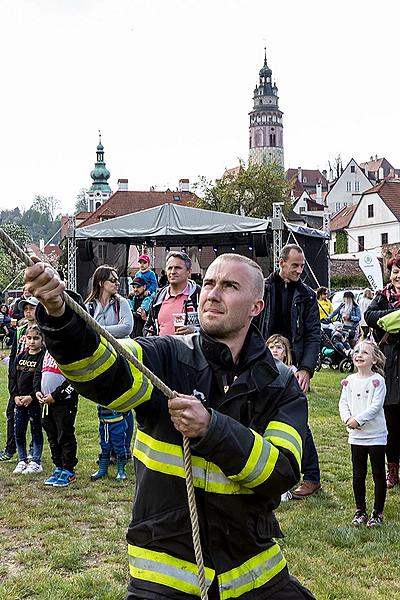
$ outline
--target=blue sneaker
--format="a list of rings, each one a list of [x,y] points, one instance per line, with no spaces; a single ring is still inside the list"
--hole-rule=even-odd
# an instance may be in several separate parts
[[[62,472],[62,469],[57,467],[56,467],[52,475],[46,480],[44,482],[45,485],[53,485],[58,479]]]
[[[65,487],[75,482],[77,478],[76,477],[75,473],[71,472],[67,470],[63,470],[56,481],[53,484],[54,487]]]
[[[13,455],[10,454],[5,451],[1,452],[0,453],[0,461],[3,462],[9,462],[13,461]]]

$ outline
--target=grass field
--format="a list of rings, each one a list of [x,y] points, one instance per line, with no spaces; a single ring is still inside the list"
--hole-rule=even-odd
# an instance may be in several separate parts
[[[63,600],[81,599],[120,600],[124,598],[128,577],[125,531],[130,518],[133,489],[133,465],[128,466],[129,480],[118,484],[112,476],[106,481],[90,482],[90,475],[96,468],[95,461],[98,451],[96,410],[92,403],[81,400],[77,419],[78,453],[78,482],[66,489],[45,487],[41,476],[12,476],[15,463],[0,463],[0,600],[44,599]],[[310,420],[320,455],[323,491],[314,497],[284,504],[276,511],[285,535],[284,549],[292,573],[311,589],[318,600],[367,600],[400,599],[400,510],[400,489],[388,493],[384,526],[378,529],[352,528],[350,524],[354,509],[351,485],[351,470],[346,432],[337,415],[340,374],[324,370],[314,376],[310,397]],[[5,421],[3,414],[7,400],[5,368],[0,364],[0,447],[4,445]],[[43,461],[45,475],[50,474],[53,466],[46,446]],[[371,509],[372,487],[369,481],[368,492]]]

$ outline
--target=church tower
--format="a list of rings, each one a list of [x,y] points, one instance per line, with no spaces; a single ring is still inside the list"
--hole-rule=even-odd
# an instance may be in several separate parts
[[[104,148],[101,142],[101,134],[99,131],[99,143],[96,150],[97,157],[94,169],[91,171],[90,175],[93,181],[92,185],[87,193],[87,204],[89,212],[93,212],[99,208],[111,195],[112,191],[108,183],[110,173],[107,169],[104,160]]]
[[[275,162],[284,168],[283,129],[282,117],[283,113],[279,110],[278,101],[278,89],[275,82],[272,86],[272,70],[267,66],[266,49],[265,50],[264,64],[259,73],[259,81],[254,90],[254,94],[253,98],[254,102],[253,110],[249,114],[250,118],[249,131],[249,161],[258,164],[264,164]]]

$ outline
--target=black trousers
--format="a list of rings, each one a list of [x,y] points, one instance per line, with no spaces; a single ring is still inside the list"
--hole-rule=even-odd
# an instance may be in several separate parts
[[[394,405],[390,405],[384,406],[384,411],[388,432],[388,436],[386,449],[387,463],[395,463],[399,464],[400,452],[400,404],[396,404]]]
[[[7,405],[6,412],[7,426],[6,439],[5,452],[11,455],[14,455],[16,451],[16,446],[14,428],[14,418],[15,404],[14,399],[10,397]]]
[[[351,445],[351,450],[353,469],[353,490],[357,509],[366,511],[366,483],[368,455],[370,459],[374,485],[374,509],[379,513],[383,512],[386,496],[385,452],[386,447],[381,445],[371,446]]]
[[[310,591],[303,587],[295,577],[289,576],[289,582],[277,592],[272,591],[265,595],[260,592],[260,595],[256,597],[259,600],[315,600],[315,598]],[[158,600],[169,600],[172,598],[176,598],[175,594],[171,589],[171,595],[154,595],[150,594],[145,596],[145,599]],[[220,600],[219,592],[214,582],[208,591],[208,600]],[[144,600],[144,597],[133,592],[128,588],[128,595],[126,596],[126,600]],[[187,600],[198,600],[198,596],[186,595]],[[239,598],[248,599],[248,594],[245,594]],[[255,590],[249,594],[254,598]]]
[[[65,401],[59,404],[56,403],[49,406],[48,414],[42,418],[42,425],[47,435],[51,453],[52,460],[55,466],[68,471],[72,472],[77,462],[77,443],[75,435],[75,419],[77,412],[78,400],[74,399],[70,401]]]

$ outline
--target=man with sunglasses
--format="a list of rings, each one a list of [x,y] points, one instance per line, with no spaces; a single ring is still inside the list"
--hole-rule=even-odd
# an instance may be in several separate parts
[[[151,304],[147,320],[143,331],[145,336],[154,335],[185,335],[196,332],[199,328],[198,313],[199,294],[201,290],[200,286],[190,279],[192,263],[190,258],[185,252],[168,252],[166,263],[166,269],[168,284],[158,291]],[[178,324],[177,317],[182,321]]]

